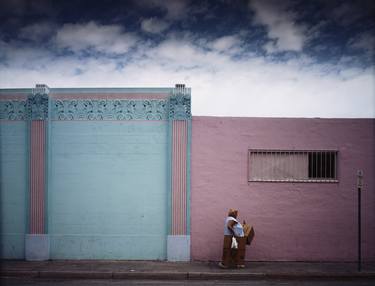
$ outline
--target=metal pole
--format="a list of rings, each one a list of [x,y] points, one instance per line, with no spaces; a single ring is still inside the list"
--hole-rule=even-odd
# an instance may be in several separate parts
[[[358,271],[361,272],[361,191],[363,184],[363,172],[362,170],[358,170],[357,173],[357,181],[358,201]]]
[[[358,271],[361,272],[361,187],[358,187]]]

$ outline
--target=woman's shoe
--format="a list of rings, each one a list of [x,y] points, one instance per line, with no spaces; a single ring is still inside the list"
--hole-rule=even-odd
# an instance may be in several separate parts
[[[227,269],[229,267],[225,265],[221,262],[219,262],[218,266],[223,269]]]
[[[241,269],[246,267],[244,266],[246,265],[240,264],[242,265],[237,265],[237,268],[241,268]]]

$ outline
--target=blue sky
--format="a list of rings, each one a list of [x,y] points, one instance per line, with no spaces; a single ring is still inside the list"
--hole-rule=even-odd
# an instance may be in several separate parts
[[[300,117],[375,117],[374,51],[375,17],[375,1],[316,0],[312,1],[228,0],[216,1],[160,0],[106,1],[51,1],[1,0],[0,5],[0,88],[32,87],[37,83],[44,83],[51,87],[170,87],[177,83],[183,83],[192,88],[192,115]]]

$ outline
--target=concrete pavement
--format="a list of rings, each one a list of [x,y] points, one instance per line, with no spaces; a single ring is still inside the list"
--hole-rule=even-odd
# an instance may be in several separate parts
[[[331,280],[342,279],[368,279],[375,280],[375,263],[369,263],[363,264],[363,272],[357,272],[357,263],[318,263],[296,262],[247,262],[245,269],[222,269],[218,267],[217,262],[177,262],[155,261],[133,261],[81,260],[60,260],[37,262],[29,262],[21,260],[1,260],[1,277],[19,277],[65,279],[152,279],[161,280],[165,279],[184,280],[213,280],[274,279],[327,279]]]

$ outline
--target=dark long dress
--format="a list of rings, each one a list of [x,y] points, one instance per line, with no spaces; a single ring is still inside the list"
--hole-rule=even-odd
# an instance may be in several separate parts
[[[246,238],[244,237],[236,237],[236,239],[238,243],[238,249],[231,249],[232,239],[232,235],[224,235],[223,249],[222,262],[223,265],[228,267],[240,265],[244,265],[244,261],[246,252]]]

